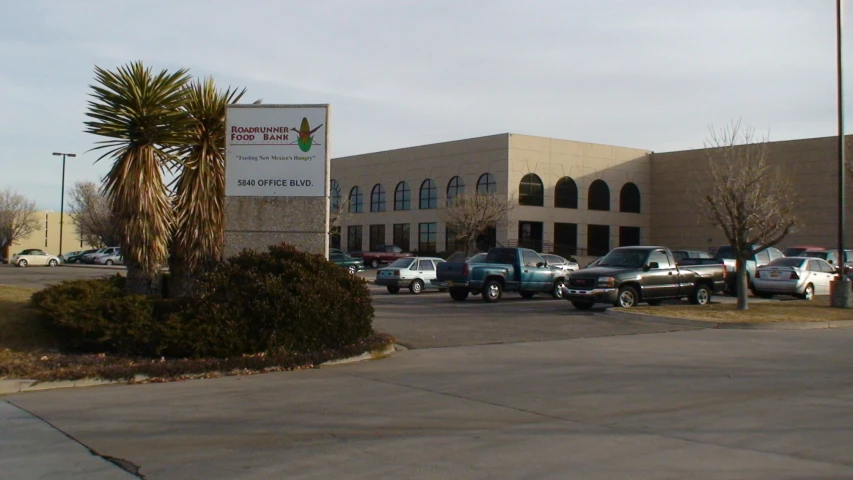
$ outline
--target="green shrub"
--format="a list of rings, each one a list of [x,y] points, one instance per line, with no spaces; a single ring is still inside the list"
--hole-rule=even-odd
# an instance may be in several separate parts
[[[46,328],[53,333],[60,347],[65,351],[95,353],[113,352],[131,355],[157,355],[165,348],[164,325],[154,318],[154,303],[149,297],[124,294],[124,277],[116,275],[108,278],[65,281],[59,284],[50,286],[32,295],[32,302],[41,313]]]
[[[371,325],[374,313],[368,288],[360,277],[352,275],[318,255],[301,252],[288,245],[270,246],[267,252],[243,251],[200,278],[191,296],[183,301],[178,313],[169,316],[167,328],[176,333],[175,340],[167,352],[173,355],[190,356],[227,356],[265,352],[305,352],[338,348],[361,341],[373,333]]]

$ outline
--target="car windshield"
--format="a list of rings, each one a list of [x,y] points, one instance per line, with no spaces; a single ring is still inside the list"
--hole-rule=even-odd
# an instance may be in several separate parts
[[[407,268],[411,265],[414,260],[413,258],[400,258],[395,261],[389,265],[389,267],[394,268]]]
[[[765,265],[767,267],[800,267],[805,260],[801,258],[792,257],[794,258],[787,257],[785,258],[779,258],[772,261]]]
[[[804,247],[790,247],[783,250],[783,255],[788,256],[799,256],[808,249]]]
[[[639,268],[643,267],[649,254],[649,250],[631,249],[616,249],[607,254],[598,264],[599,267],[612,267],[635,268]]]
[[[818,258],[822,259],[827,260],[830,254],[830,252],[818,251],[807,251],[803,253],[802,252],[802,256],[814,258]]]
[[[480,263],[484,262],[487,256],[485,253],[478,253],[469,258],[466,262],[471,263]]]

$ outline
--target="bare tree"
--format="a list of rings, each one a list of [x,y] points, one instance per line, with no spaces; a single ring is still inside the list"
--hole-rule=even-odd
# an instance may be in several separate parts
[[[329,235],[340,235],[339,229],[345,221],[352,217],[352,213],[350,211],[350,199],[348,198],[338,202],[336,205],[330,203]]]
[[[744,310],[748,309],[747,300],[748,279],[744,262],[756,254],[779,243],[799,225],[795,212],[796,200],[791,179],[781,169],[768,163],[768,144],[766,138],[757,138],[752,127],[742,126],[739,120],[717,131],[710,127],[710,135],[705,144],[710,174],[710,191],[704,195],[700,204],[704,213],[711,222],[723,231],[734,252],[736,264],[737,309]]]
[[[9,247],[14,243],[41,229],[42,220],[38,216],[34,215],[36,211],[36,202],[8,187],[0,191],[0,253],[7,258]]]
[[[75,226],[84,242],[93,246],[114,246],[120,244],[121,237],[117,222],[111,210],[107,197],[101,193],[96,183],[89,181],[79,181],[69,191],[69,203],[70,215]]]
[[[439,218],[445,223],[447,228],[454,232],[457,238],[465,240],[465,257],[467,258],[473,247],[478,235],[491,227],[495,227],[508,221],[508,215],[514,207],[514,200],[493,194],[483,194],[479,193],[467,194],[463,193],[457,195],[450,201],[444,203],[439,213]]]

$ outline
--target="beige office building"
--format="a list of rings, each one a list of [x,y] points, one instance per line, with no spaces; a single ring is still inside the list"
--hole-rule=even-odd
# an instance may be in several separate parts
[[[577,256],[598,256],[619,245],[662,244],[673,248],[707,250],[727,243],[723,233],[702,215],[699,195],[708,177],[708,163],[703,149],[655,154],[649,150],[629,148],[515,134],[497,135],[332,159],[332,204],[342,204],[350,213],[344,214],[339,236],[333,236],[332,244],[346,251],[369,250],[380,244],[394,244],[411,251],[447,253],[461,249],[439,217],[440,205],[457,192],[490,191],[515,198],[517,204],[505,222],[481,236],[477,244],[481,249],[497,245],[526,247]],[[790,173],[794,180],[803,224],[780,245],[812,245],[832,247],[836,242],[837,137],[771,142],[770,163]],[[853,186],[848,185],[848,205],[853,206]],[[848,234],[847,245],[853,246],[853,235]]]
[[[482,248],[498,245],[513,246],[518,245],[570,255],[601,255],[614,246],[648,243],[650,236],[650,151],[556,139],[513,134],[497,135],[332,159],[332,206],[342,204],[348,212],[340,225],[340,236],[331,241],[346,251],[369,250],[380,244],[394,244],[411,251],[447,253],[461,249],[439,217],[439,208],[449,197],[463,192],[486,191],[515,199],[518,204],[496,229],[481,236],[477,244]]]
[[[35,212],[33,214],[39,220],[39,228],[27,236],[13,243],[8,252],[0,252],[0,256],[9,257],[25,249],[41,249],[52,255],[91,248],[82,239],[69,214],[65,213],[62,228],[62,252],[60,252],[60,213],[48,210]]]

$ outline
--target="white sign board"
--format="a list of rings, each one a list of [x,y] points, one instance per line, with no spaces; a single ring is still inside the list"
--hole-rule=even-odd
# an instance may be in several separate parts
[[[326,195],[328,156],[328,105],[289,106],[285,105],[229,105],[226,114],[226,196],[269,197],[321,197]]]

